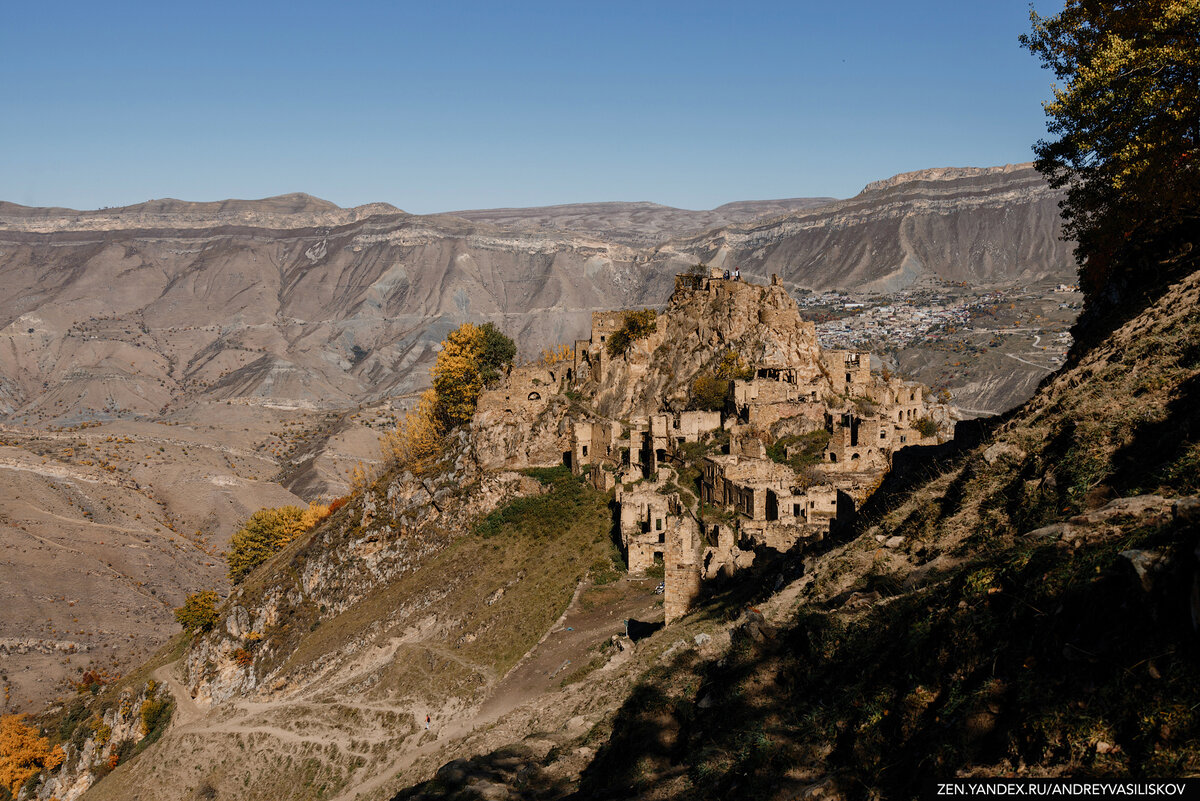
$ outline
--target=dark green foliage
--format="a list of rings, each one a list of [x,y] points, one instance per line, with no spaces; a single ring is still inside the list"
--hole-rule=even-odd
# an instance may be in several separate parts
[[[938,427],[936,423],[931,417],[926,416],[918,419],[913,423],[913,428],[924,437],[934,437],[938,432]]]
[[[831,436],[827,430],[822,428],[805,434],[784,436],[767,447],[767,455],[775,462],[788,465],[798,472],[806,468],[820,463]],[[791,459],[786,456],[789,446],[793,452]]]
[[[217,593],[211,590],[207,590],[187,596],[183,606],[174,610],[174,617],[185,631],[196,633],[210,630],[220,617],[216,609],[216,605],[219,600]]]
[[[527,468],[520,471],[545,485],[552,485],[560,481],[572,479],[573,475],[569,468],[561,465],[547,468],[541,467]]]
[[[549,491],[538,495],[516,498],[490,514],[476,525],[475,534],[485,538],[513,534],[519,531],[522,536],[535,539],[554,538],[571,521],[585,514],[596,505],[599,494],[584,485],[583,481],[574,477],[565,467],[536,469],[535,478],[550,487]]]
[[[624,356],[634,341],[647,337],[655,330],[657,314],[655,310],[647,308],[642,310],[629,312],[625,315],[623,325],[609,336],[607,340],[607,351],[610,357]]]
[[[489,387],[497,383],[516,356],[517,350],[514,341],[490,322],[480,326],[484,336],[483,348],[479,356],[479,373],[485,387]]]

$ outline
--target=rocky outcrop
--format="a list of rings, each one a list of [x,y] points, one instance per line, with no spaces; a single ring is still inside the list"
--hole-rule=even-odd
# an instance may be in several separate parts
[[[658,316],[655,333],[644,339],[635,340],[623,358],[607,358],[607,353],[597,353],[604,366],[593,369],[591,377],[596,393],[592,402],[599,412],[613,418],[648,415],[663,409],[682,412],[692,400],[692,383],[701,371],[714,369],[718,361],[730,353],[737,357],[743,367],[788,366],[799,371],[798,382],[807,384],[822,377],[815,327],[802,319],[795,303],[782,286],[719,281],[706,291],[682,291],[674,294],[663,313]]]
[[[271,578],[265,585],[249,581],[233,593],[218,625],[194,642],[183,660],[183,675],[192,698],[205,707],[233,697],[290,690],[317,681],[328,664],[311,665],[301,674],[293,674],[290,659],[298,642],[312,629],[346,611],[370,593],[395,582],[433,557],[477,520],[514,496],[542,492],[539,482],[518,473],[480,473],[464,435],[451,442],[448,454],[436,470],[419,476],[405,470],[368,488],[326,525],[278,555],[262,571]]]

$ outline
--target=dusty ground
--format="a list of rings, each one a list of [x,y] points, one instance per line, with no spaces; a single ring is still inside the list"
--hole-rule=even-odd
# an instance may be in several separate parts
[[[111,674],[122,674],[140,663],[178,628],[171,611],[190,593],[203,589],[227,590],[224,553],[233,532],[258,508],[330,499],[345,492],[353,466],[377,460],[379,431],[393,419],[377,408],[340,413],[225,403],[184,410],[161,422],[123,420],[69,427],[0,426],[0,567],[0,681],[8,691],[5,711],[34,711],[66,690],[67,680],[78,680],[83,669],[102,667]]]

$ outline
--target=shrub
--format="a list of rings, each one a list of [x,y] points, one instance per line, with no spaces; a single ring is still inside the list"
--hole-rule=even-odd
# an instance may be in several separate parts
[[[480,374],[485,386],[491,386],[499,381],[507,367],[511,365],[517,353],[515,342],[501,331],[493,323],[486,323],[481,328],[483,336],[483,344],[478,358],[480,366]]]
[[[938,425],[931,417],[926,416],[916,420],[913,424],[913,428],[924,437],[932,437],[937,435],[938,431]]]
[[[721,411],[725,408],[730,390],[731,382],[708,373],[704,373],[695,379],[691,388],[691,398],[689,406],[694,409],[713,411]]]
[[[716,365],[715,372],[717,378],[729,380],[748,380],[754,378],[755,372],[753,367],[744,363],[739,354],[733,351],[727,351]]]
[[[206,590],[201,592],[188,595],[183,606],[174,609],[174,616],[184,630],[190,632],[198,632],[209,631],[219,618],[216,608],[216,604],[219,599],[217,593],[211,590]]]
[[[143,701],[139,712],[140,732],[146,737],[153,736],[157,738],[165,728],[170,719],[173,709],[172,701],[168,698],[148,698]]]
[[[231,548],[227,558],[230,580],[236,584],[250,572],[307,530],[304,523],[306,510],[295,505],[256,511],[231,540]]]
[[[26,724],[24,714],[7,714],[0,716],[0,787],[4,787],[15,798],[27,781],[42,771],[52,769],[61,764],[64,758],[64,752],[60,746],[51,747],[48,738],[41,735],[37,729]]]
[[[410,469],[415,473],[423,473],[442,451],[442,431],[437,418],[437,398],[434,390],[427,390],[422,396],[416,408],[409,412],[393,431],[386,433],[380,440],[385,461],[393,465]]]
[[[607,338],[607,351],[610,357],[624,356],[634,341],[647,337],[655,330],[657,315],[656,310],[647,308],[639,311],[632,311],[627,313],[624,318],[623,325]]]
[[[767,446],[767,455],[775,462],[788,465],[797,472],[802,472],[807,468],[820,463],[831,436],[827,430],[822,428],[805,434],[786,436]],[[792,453],[790,459],[787,454],[790,449]]]

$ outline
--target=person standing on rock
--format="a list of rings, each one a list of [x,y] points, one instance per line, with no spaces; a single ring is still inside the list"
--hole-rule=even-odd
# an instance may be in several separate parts
[[[740,281],[740,268],[735,268],[734,271],[734,281]]]
[[[427,714],[425,718],[425,728],[427,731],[430,729],[430,725],[431,721],[430,716]]]

